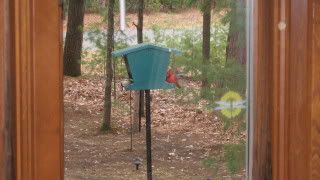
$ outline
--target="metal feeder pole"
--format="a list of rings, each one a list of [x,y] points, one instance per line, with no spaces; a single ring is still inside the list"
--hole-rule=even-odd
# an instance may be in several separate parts
[[[152,136],[151,135],[151,99],[150,90],[145,90],[146,108],[146,141],[147,159],[147,180],[152,180],[152,150],[151,145],[152,147],[151,140]]]
[[[141,126],[142,111],[143,111],[142,102],[144,100],[143,97],[143,93],[145,92],[141,91],[140,90],[139,97],[139,134],[141,132],[141,128],[142,124]]]
[[[133,151],[133,124],[132,109],[132,91],[130,91],[129,104],[130,108],[129,106],[130,112],[130,151]]]

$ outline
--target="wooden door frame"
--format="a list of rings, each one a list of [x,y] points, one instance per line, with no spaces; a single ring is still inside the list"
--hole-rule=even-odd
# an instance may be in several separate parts
[[[12,103],[11,64],[10,57],[12,56],[12,52],[11,33],[11,21],[9,9],[10,9],[10,2],[6,0],[0,2],[0,64],[0,179],[4,179],[9,180],[13,179],[13,157],[12,134],[13,136],[11,120],[12,116]]]
[[[252,134],[251,141],[252,145],[251,149],[249,176],[251,180],[262,179],[270,180],[272,175],[271,154],[271,132],[270,125],[271,121],[270,116],[271,116],[272,78],[272,56],[271,52],[273,44],[272,40],[274,24],[274,8],[273,10],[274,0],[263,1],[257,0],[253,2],[253,22],[252,33],[253,37],[252,46],[252,58],[251,62],[253,67],[252,78],[252,84],[251,99],[252,103],[250,107],[251,119],[250,130]]]
[[[320,18],[315,15],[320,15],[320,2],[313,0],[304,1],[298,0],[282,0],[278,1],[273,1],[273,19],[271,35],[272,39],[270,51],[272,64],[272,70],[270,71],[272,75],[271,90],[270,124],[272,152],[272,179],[277,180],[304,179],[320,179],[320,151],[319,130],[320,122],[319,118],[320,100],[320,65],[319,61],[320,57],[320,41],[319,37],[320,29],[318,22]]]
[[[253,8],[254,12],[253,20],[254,24],[253,31],[253,98],[252,109],[254,122],[252,127],[254,127],[251,152],[252,158],[250,174],[253,180],[258,179],[289,179],[293,177],[300,177],[319,178],[319,137],[319,132],[320,84],[319,80],[320,61],[319,26],[319,18],[312,19],[313,5],[317,7],[316,13],[319,12],[320,6],[317,1],[285,0],[255,0]],[[0,180],[10,162],[14,164],[15,170],[15,179],[63,179],[64,166],[63,157],[63,111],[62,76],[61,23],[59,6],[59,0],[54,1],[36,0],[25,1],[19,0],[2,0],[0,3],[1,13],[12,14],[12,26],[5,23],[4,18],[0,19],[0,25],[4,24],[8,27],[12,27],[12,31],[5,30],[0,26],[0,148]],[[5,161],[4,147],[9,148],[4,139],[4,121],[7,117],[14,126],[14,161]],[[48,149],[48,140],[52,140],[59,148]],[[55,122],[49,127],[42,121],[49,120]],[[290,157],[297,152],[301,153],[303,158]],[[46,150],[52,150],[52,157],[47,157]],[[55,26],[48,28],[46,21],[52,22]],[[298,133],[298,140],[296,143],[293,134]],[[12,3],[9,8],[4,8],[5,3]],[[12,76],[12,86],[6,80]],[[44,161],[48,162],[52,167],[43,165]],[[14,55],[9,58],[10,50],[14,51]],[[7,92],[13,92],[12,96],[7,96]],[[45,46],[53,49],[53,51],[48,51]],[[52,71],[43,69],[54,67]],[[48,97],[51,93],[55,98]],[[43,59],[49,60],[43,64]],[[11,108],[6,102],[11,102]],[[12,32],[9,36],[5,32]],[[13,97],[8,101],[4,99]],[[52,42],[46,45],[46,41]],[[11,117],[11,109],[14,117]],[[303,63],[304,59],[308,64]],[[7,68],[13,63],[11,68]]]
[[[253,56],[252,60],[253,64],[253,96],[251,109],[253,121],[253,136],[252,141],[254,145],[251,150],[251,179],[269,179],[280,180],[303,179],[320,179],[320,74],[320,2],[313,0],[302,1],[300,0],[269,0],[267,1],[254,1],[253,30]]]
[[[14,149],[13,153],[15,157],[10,161],[14,166],[14,174],[11,178],[19,180],[22,179],[32,180],[53,179],[63,179],[64,171],[63,114],[63,104],[62,47],[62,24],[60,2],[59,0],[31,0],[27,1],[23,0],[3,0],[0,2],[10,3],[10,8],[7,8],[6,15],[10,15],[10,19],[12,29],[7,37],[12,44],[11,48],[13,55],[6,58],[4,62],[10,62],[11,68],[6,67],[5,69],[12,69],[12,86],[7,83],[4,84],[6,88],[11,88],[12,98],[11,102],[12,118],[5,114],[6,118],[10,119],[10,124],[14,125],[13,130],[12,141]],[[7,167],[8,162],[4,163],[0,162],[0,172],[5,171],[3,167]],[[0,141],[2,147],[8,147]],[[10,75],[7,71],[6,76]]]
[[[4,45],[5,44],[4,37],[4,27],[6,26],[1,26],[3,24],[5,24],[4,18],[1,18],[2,17],[4,17],[4,3],[0,2],[0,25],[0,43],[1,45],[3,44],[0,49],[0,179],[4,179],[5,177],[5,152],[4,148],[5,148],[4,144],[5,144],[4,128],[6,123],[4,122],[5,120],[5,109],[4,111],[5,103],[4,99],[5,95],[4,88],[6,87],[5,82],[5,77],[4,58],[5,60],[4,54],[5,50]]]
[[[311,108],[311,141],[310,158],[311,162],[310,177],[313,179],[320,179],[320,171],[319,173],[320,165],[320,110],[320,70],[320,2],[313,0],[313,8],[312,12],[314,13],[312,23],[310,24],[312,27],[312,68],[311,73],[312,71],[311,88],[312,99]]]

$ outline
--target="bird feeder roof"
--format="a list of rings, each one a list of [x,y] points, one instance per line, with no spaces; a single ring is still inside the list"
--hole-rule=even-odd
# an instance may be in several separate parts
[[[158,46],[153,44],[147,43],[143,43],[141,44],[140,44],[123,49],[112,52],[112,56],[115,57],[113,58],[126,56],[129,54],[138,52],[144,50],[151,49],[165,52],[172,53],[177,55],[181,55],[181,52],[179,50],[172,48],[166,48]]]

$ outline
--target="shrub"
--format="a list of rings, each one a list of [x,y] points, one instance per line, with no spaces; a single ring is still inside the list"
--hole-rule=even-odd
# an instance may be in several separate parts
[[[228,169],[228,170],[231,174],[235,174],[244,169],[245,165],[245,158],[246,156],[245,151],[246,153],[245,143],[240,143],[242,144],[229,144],[224,146],[225,155],[226,165]]]

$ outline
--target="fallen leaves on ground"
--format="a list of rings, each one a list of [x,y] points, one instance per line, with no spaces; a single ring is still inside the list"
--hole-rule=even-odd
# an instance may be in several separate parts
[[[112,123],[116,130],[114,134],[106,137],[115,139],[107,139],[99,134],[99,128],[102,122],[104,99],[104,78],[98,77],[88,77],[74,78],[66,77],[64,80],[64,99],[66,110],[66,130],[65,134],[66,142],[66,149],[65,149],[68,174],[82,174],[77,166],[71,164],[80,161],[78,158],[83,156],[89,159],[78,163],[90,172],[94,171],[97,177],[103,177],[104,172],[99,172],[99,164],[104,168],[108,167],[109,171],[117,172],[121,166],[120,162],[124,163],[123,166],[131,167],[130,163],[127,156],[132,156],[126,152],[118,152],[120,148],[124,149],[128,147],[130,127],[130,110],[129,106],[130,92],[121,90],[119,82],[117,85],[117,93],[116,100],[113,100],[113,107],[112,112],[113,116]],[[200,162],[214,153],[221,153],[221,147],[225,144],[234,144],[246,140],[246,132],[239,132],[239,125],[236,124],[227,130],[224,130],[224,125],[222,120],[212,111],[208,111],[205,107],[208,102],[202,101],[196,104],[181,100],[183,98],[173,92],[175,90],[156,90],[152,92],[152,119],[154,150],[154,159],[161,166],[158,170],[158,174],[162,174],[161,168],[165,171],[169,171],[173,173],[177,171],[181,173],[182,165],[186,166],[184,171],[189,171],[193,175],[200,175],[207,172]],[[109,167],[107,162],[103,167],[100,161],[101,156],[106,161],[111,161],[117,165]],[[191,88],[198,86],[199,83],[188,80],[185,85]],[[143,151],[144,136],[140,134],[135,143],[142,144]],[[140,158],[145,153],[139,150]],[[94,155],[95,158],[86,157]],[[180,165],[174,164],[184,162]],[[171,177],[165,175],[161,175],[165,177]],[[226,175],[225,168],[223,173]],[[118,151],[113,153],[109,151]]]

